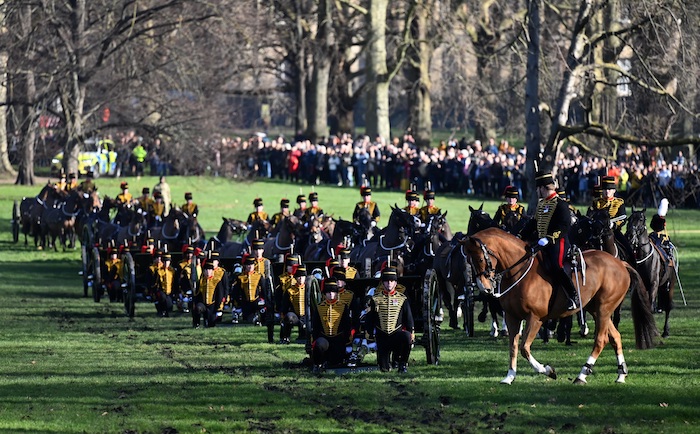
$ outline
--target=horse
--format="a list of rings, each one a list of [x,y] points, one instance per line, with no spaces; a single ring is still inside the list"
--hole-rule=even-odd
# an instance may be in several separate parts
[[[551,366],[540,364],[531,354],[531,346],[544,320],[574,315],[577,311],[567,311],[567,296],[552,280],[540,259],[541,254],[531,250],[527,243],[501,230],[491,228],[479,232],[460,241],[472,265],[473,278],[479,288],[499,298],[506,313],[510,345],[510,361],[508,373],[501,383],[511,385],[516,376],[518,350],[528,360],[535,371],[556,380],[557,374]],[[575,380],[574,384],[584,384],[605,345],[611,341],[617,356],[618,367],[616,383],[624,383],[628,372],[623,353],[621,336],[611,319],[612,312],[621,304],[629,288],[632,293],[632,314],[635,330],[636,347],[640,349],[652,348],[658,334],[646,289],[640,275],[628,264],[616,259],[605,251],[589,250],[575,255],[581,268],[573,267],[572,278],[579,288],[582,305],[594,317],[596,324],[596,337],[591,354]],[[520,342],[521,335],[520,328],[522,320],[526,323],[522,333],[524,340]]]
[[[232,231],[231,233],[241,234],[237,237],[242,238],[242,232],[238,232],[238,221],[231,219],[235,229],[225,229],[223,234],[220,228],[219,233],[215,239],[210,239],[207,245],[209,249],[217,250],[222,258],[233,258],[241,256],[249,247],[254,239],[260,238],[264,238],[267,234],[270,228],[270,223],[264,220],[255,220],[249,227],[244,221],[241,225],[245,226],[246,234],[242,241],[228,241],[226,234]],[[224,224],[228,225],[230,223],[226,222]],[[223,238],[219,238],[220,234]]]
[[[665,253],[654,243],[650,240],[647,232],[645,210],[637,211],[633,209],[628,221],[626,236],[632,246],[636,264],[636,268],[649,291],[651,305],[666,313],[662,337],[669,337],[669,315],[674,306],[673,299],[674,287],[676,276],[676,270],[672,258],[667,258]]]
[[[70,248],[75,248],[75,226],[76,218],[81,211],[80,196],[78,192],[74,190],[68,194],[65,200],[56,202],[52,208],[46,209],[42,218],[42,236],[48,240],[50,246],[53,245],[55,251],[59,251],[55,240],[59,238],[64,252],[67,246]]]
[[[387,226],[380,231],[378,236],[374,236],[369,240],[355,246],[351,251],[351,263],[361,264],[359,269],[364,276],[371,277],[378,271],[380,264],[389,260],[396,260],[399,269],[403,270],[403,256],[405,251],[413,247],[413,239],[415,232],[422,224],[419,218],[394,205]]]
[[[20,203],[20,229],[22,234],[24,234],[25,242],[25,246],[29,245],[28,244],[28,237],[31,233],[32,227],[32,222],[31,217],[32,211],[32,207],[37,203],[36,198],[30,198],[24,197]]]
[[[408,254],[405,261],[406,267],[406,272],[410,274],[423,276],[428,269],[432,268],[432,264],[438,250],[443,243],[452,241],[453,235],[447,219],[447,212],[430,215],[427,222],[421,229],[419,234],[415,236],[415,245]]]
[[[42,250],[45,247],[46,239],[42,225],[42,222],[45,217],[47,211],[51,209],[55,204],[61,200],[61,196],[53,185],[49,183],[44,186],[40,192],[35,198],[35,202],[30,209],[30,233],[33,237],[35,246],[38,250]]]
[[[120,227],[119,226],[112,238],[115,242],[115,245],[124,245],[129,244],[135,246],[139,246],[143,245],[147,234],[147,226],[146,213],[139,208],[129,208],[130,218],[129,222],[126,226]],[[110,240],[102,240],[106,242]]]
[[[276,257],[278,262],[283,262],[286,254],[294,251],[295,242],[298,237],[299,232],[302,225],[299,219],[292,215],[284,218],[275,225],[270,232],[270,236],[265,239],[264,245],[263,256],[271,260]]]
[[[457,234],[451,243],[443,243],[436,249],[432,264],[433,275],[436,279],[441,302],[448,313],[450,328],[459,329],[457,312],[460,302],[464,300],[472,302],[466,299],[471,296],[471,269],[467,261],[467,257],[462,246],[456,242],[462,234]],[[473,327],[467,319],[466,314],[474,312],[472,307],[468,312],[463,308],[465,326],[465,330],[468,336],[474,336]]]
[[[315,237],[313,233],[309,234],[309,239],[304,250],[303,257],[304,261],[325,261],[336,256],[336,249],[340,245],[350,248],[351,240],[357,237],[360,230],[360,226],[348,221],[342,219],[336,220],[329,216],[324,216],[321,220],[317,220],[319,227],[319,231]]]

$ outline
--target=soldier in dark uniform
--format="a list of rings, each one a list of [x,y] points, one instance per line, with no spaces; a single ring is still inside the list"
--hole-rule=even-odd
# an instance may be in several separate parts
[[[263,200],[260,198],[255,198],[253,204],[256,209],[255,211],[250,213],[247,219],[247,223],[250,227],[256,220],[268,221],[268,214],[264,210]]]
[[[186,246],[183,253],[183,258],[177,267],[177,279],[180,292],[177,303],[178,308],[185,313],[189,312],[190,308],[189,304],[193,295],[196,284],[196,277],[201,276],[202,272],[201,265],[195,253],[195,248],[192,246]],[[192,278],[193,268],[196,274],[195,279]]]
[[[301,258],[295,254],[287,254],[285,257],[285,267],[281,274],[277,278],[277,284],[275,288],[275,306],[282,306],[282,298],[284,293],[284,289],[289,283],[293,279],[296,268],[301,265]]]
[[[182,212],[189,216],[193,217],[197,217],[198,213],[198,205],[193,202],[193,196],[191,192],[185,192],[184,198],[186,201],[181,207]]]
[[[325,297],[313,312],[312,323],[313,337],[312,350],[313,372],[318,374],[327,366],[341,365],[344,361],[346,354],[346,346],[350,339],[351,324],[348,305],[339,301],[337,283],[335,279],[330,278],[323,280],[322,291]]]
[[[82,192],[87,194],[91,194],[97,191],[97,187],[93,180],[94,174],[92,171],[88,171],[86,175],[86,179],[78,185],[78,190]]]
[[[303,265],[295,266],[294,274],[292,278],[285,281],[283,288],[283,295],[280,309],[281,321],[280,344],[289,344],[292,328],[296,325],[299,329],[298,340],[304,339],[304,332],[306,325],[303,320],[306,318],[306,276],[307,274],[306,269]]]
[[[615,241],[624,248],[625,259],[629,261],[634,257],[632,248],[629,242],[622,232],[622,229],[626,222],[626,212],[624,199],[615,196],[616,189],[615,178],[610,176],[604,176],[601,180],[601,197],[595,199],[589,208],[587,214],[589,216],[595,211],[604,209],[607,210],[611,221],[614,233]]]
[[[419,204],[420,200],[419,196],[417,192],[412,190],[408,190],[405,194],[405,198],[407,202],[407,206],[403,208],[406,211],[413,216],[420,215],[420,209]]]
[[[376,203],[371,200],[371,188],[367,186],[363,186],[360,190],[360,193],[363,198],[363,201],[358,202],[355,207],[353,214],[353,220],[356,224],[360,224],[359,217],[360,211],[364,208],[368,209],[372,220],[370,225],[375,228],[378,223],[380,218],[380,212],[378,207]]]
[[[519,221],[525,213],[524,205],[518,204],[519,194],[518,189],[513,186],[507,186],[504,192],[504,195],[506,199],[506,203],[499,206],[494,217],[494,223],[502,227],[504,227],[506,216],[510,213],[515,213]]]
[[[405,295],[397,291],[397,270],[392,267],[386,267],[381,274],[381,284],[374,296],[370,300],[368,324],[368,330],[371,336],[373,331],[376,339],[378,365],[383,372],[388,372],[391,368],[390,360],[394,360],[398,365],[398,372],[407,373],[407,365],[412,343],[415,339],[414,330],[414,323],[409,301]]]
[[[272,277],[272,269],[270,260],[263,256],[264,250],[264,244],[263,240],[259,239],[255,239],[251,245],[251,255],[255,260],[255,268],[264,278],[269,279]]]
[[[204,319],[204,327],[215,327],[222,300],[226,291],[223,280],[223,276],[217,277],[214,272],[215,268],[213,262],[208,262],[203,265],[202,275],[200,277],[194,297],[192,313],[193,319],[193,327],[198,328],[203,315]]]
[[[581,215],[574,205],[572,205],[566,194],[565,190],[561,188],[557,188],[557,194],[561,200],[563,200],[566,202],[572,217],[572,225],[576,222]]]
[[[539,240],[537,244],[542,250],[542,255],[548,266],[548,270],[554,274],[555,280],[563,287],[569,300],[567,310],[575,310],[579,303],[577,291],[571,279],[570,264],[563,260],[570,249],[569,238],[569,233],[571,225],[570,213],[566,202],[560,199],[556,192],[554,180],[550,173],[538,172],[536,176],[536,185],[539,199],[536,210],[535,221]]]
[[[666,215],[668,211],[668,200],[664,197],[660,203],[657,213],[652,218],[650,222],[650,227],[652,231],[649,235],[649,239],[657,245],[665,256],[666,261],[673,259],[673,251],[674,247],[666,230]]]
[[[167,317],[173,306],[173,297],[177,292],[176,288],[177,282],[175,270],[171,265],[171,254],[164,253],[159,267],[155,270],[154,283],[154,302],[158,316]]]
[[[424,191],[424,199],[426,204],[420,209],[420,216],[423,223],[427,223],[432,215],[438,215],[441,211],[439,207],[435,206],[435,192],[430,188]]]
[[[307,200],[305,195],[301,194],[296,197],[296,203],[300,206],[294,210],[293,215],[299,219],[300,221],[304,221],[305,217],[306,217],[307,205]]]
[[[126,205],[132,202],[133,198],[132,194],[128,191],[128,183],[123,181],[120,185],[121,193],[117,195],[116,200],[119,204],[124,205]]]
[[[318,193],[313,192],[309,194],[309,200],[311,203],[311,207],[306,209],[305,214],[305,221],[308,222],[314,219],[320,218],[324,213],[323,209],[319,208],[318,197]]]
[[[289,207],[290,207],[290,203],[289,199],[283,198],[280,202],[280,211],[272,216],[270,222],[273,227],[280,223],[283,219],[290,216],[290,212]]]

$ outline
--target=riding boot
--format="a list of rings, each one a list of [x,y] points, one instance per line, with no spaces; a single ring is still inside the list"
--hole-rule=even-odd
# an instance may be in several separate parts
[[[570,276],[567,272],[560,268],[560,278],[559,280],[561,285],[565,291],[567,296],[570,299],[566,310],[576,310],[580,302],[578,296],[577,291],[572,281]]]

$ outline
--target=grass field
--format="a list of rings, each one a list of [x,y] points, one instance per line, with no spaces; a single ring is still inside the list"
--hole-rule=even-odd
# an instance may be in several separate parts
[[[511,387],[498,384],[507,371],[507,339],[489,337],[487,324],[478,324],[474,339],[452,330],[443,332],[440,366],[426,366],[424,350],[418,345],[412,352],[409,375],[374,372],[349,375],[316,377],[298,366],[305,355],[303,345],[267,345],[263,328],[226,325],[209,329],[192,329],[189,316],[156,317],[154,306],[139,302],[134,320],[129,321],[120,305],[83,298],[78,252],[37,252],[31,247],[11,243],[9,222],[13,200],[38,193],[39,187],[0,186],[0,266],[0,320],[3,327],[0,338],[0,432],[15,433],[200,433],[204,432],[303,433],[388,433],[501,432],[524,433],[676,433],[699,432],[700,379],[700,320],[700,238],[697,231],[698,210],[671,211],[668,228],[681,253],[681,276],[688,303],[685,307],[678,292],[669,337],[653,350],[636,351],[628,301],[624,305],[621,331],[630,373],[626,384],[615,384],[617,365],[612,348],[605,348],[586,387],[571,384],[591,350],[592,338],[579,338],[573,346],[536,341],[532,349],[538,360],[556,367],[558,381],[534,374],[525,359],[519,360],[519,376]],[[184,191],[192,191],[200,209],[200,221],[210,234],[219,228],[222,216],[245,219],[255,196],[263,196],[268,213],[276,212],[280,197],[295,198],[300,187],[277,183],[236,184],[219,178],[168,178],[176,202],[181,204]],[[357,189],[343,189],[318,186],[322,207],[337,217],[350,218],[354,203],[360,199]],[[446,209],[453,231],[466,230],[468,205],[477,206],[481,203],[455,197],[438,197],[438,205]],[[374,197],[387,217],[390,204],[404,205],[402,193],[375,192]],[[102,194],[117,195],[119,180],[97,179]],[[133,192],[156,183],[155,178],[129,179]],[[498,203],[489,202],[484,209],[492,212]]]

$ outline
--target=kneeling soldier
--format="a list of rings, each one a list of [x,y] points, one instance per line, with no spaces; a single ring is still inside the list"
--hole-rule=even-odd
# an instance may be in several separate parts
[[[299,339],[304,339],[304,333],[306,313],[306,278],[307,274],[305,266],[301,265],[296,267],[292,278],[285,281],[283,285],[283,296],[280,309],[281,317],[281,321],[280,344],[289,344],[293,326],[297,325],[299,329]]]
[[[396,360],[400,373],[406,373],[412,343],[415,339],[413,318],[409,302],[406,296],[397,291],[397,270],[392,267],[387,267],[382,272],[381,279],[382,281],[375,294],[370,301],[370,309],[368,321],[368,330],[370,334],[374,332],[376,337],[378,365],[384,373],[391,369],[390,360]]]
[[[339,365],[344,362],[346,351],[346,345],[350,338],[351,324],[348,305],[339,301],[337,281],[333,278],[326,278],[323,283],[322,291],[325,297],[313,312],[313,333],[312,356],[314,373],[319,373],[327,366]]]

